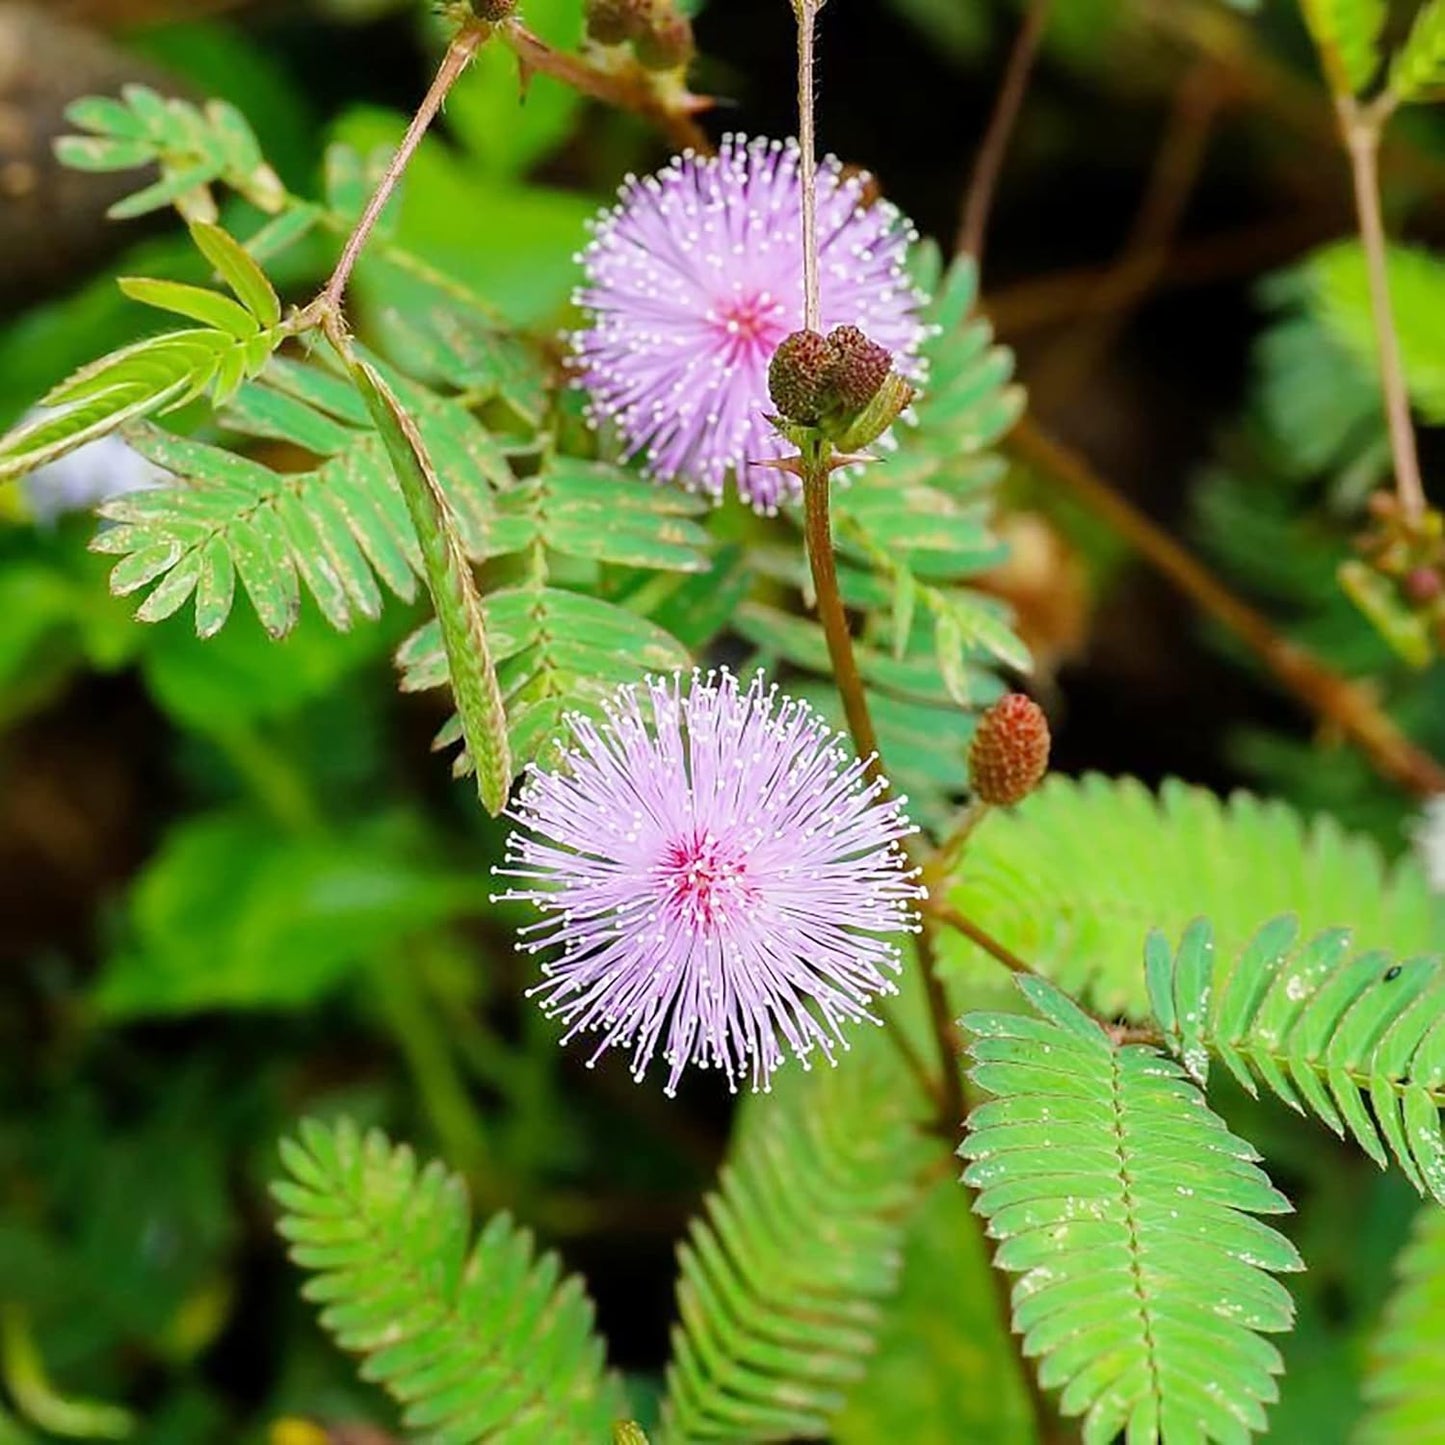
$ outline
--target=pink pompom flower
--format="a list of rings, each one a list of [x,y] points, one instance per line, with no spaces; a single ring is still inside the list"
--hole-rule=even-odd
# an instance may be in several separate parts
[[[592,319],[573,339],[577,380],[590,394],[589,419],[617,428],[628,456],[641,455],[648,476],[719,496],[730,474],[744,499],[761,511],[773,512],[794,480],[776,469],[748,464],[783,457],[788,449],[768,424],[767,366],[779,341],[803,325],[800,174],[797,144],[729,137],[714,158],[685,153],[653,177],[627,180],[618,205],[595,222],[593,240],[580,257],[586,278],[575,298]],[[818,170],[821,330],[853,324],[892,353],[896,367],[911,379],[919,378],[918,348],[928,331],[918,312],[923,299],[904,269],[908,248],[917,235],[895,207],[883,201],[865,205],[866,175],[845,175],[838,160],[829,157]]]
[[[903,812],[814,711],[755,677],[746,688],[724,671],[660,679],[618,692],[600,722],[572,716],[570,745],[557,772],[531,768],[516,807],[503,875],[520,881],[501,897],[534,902],[546,917],[525,929],[518,947],[530,953],[560,948],[532,993],[567,1026],[566,1040],[587,1031],[601,1034],[592,1062],[611,1046],[630,1046],[633,1076],[641,1080],[661,1040],[671,1096],[688,1064],[721,1069],[732,1089],[743,1076],[764,1090],[788,1049],[807,1065],[816,1048],[832,1063],[846,1023],[875,1019],[868,1009],[875,996],[896,992],[897,934],[915,929],[914,901],[923,895],[898,843],[913,830]]]

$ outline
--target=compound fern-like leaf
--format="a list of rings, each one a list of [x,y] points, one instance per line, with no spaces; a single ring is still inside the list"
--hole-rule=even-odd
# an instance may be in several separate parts
[[[1367,1408],[1353,1445],[1438,1445],[1445,1440],[1445,1306],[1445,1211],[1426,1206],[1417,1217],[1411,1242],[1400,1257],[1397,1288],[1387,1307],[1374,1339],[1363,1390]]]
[[[191,219],[214,220],[216,207],[208,187],[220,181],[263,211],[274,215],[284,208],[288,199],[281,180],[266,162],[254,132],[245,117],[227,102],[211,99],[202,110],[186,100],[163,97],[145,85],[131,84],[122,88],[121,98],[87,97],[76,101],[65,111],[69,120],[87,134],[62,137],[55,146],[61,163],[80,170],[110,172],[157,165],[162,178],[112,206],[108,214],[115,219],[131,218],[174,205]]]
[[[1408,37],[1394,58],[1390,70],[1390,91],[1402,102],[1435,99],[1445,86],[1445,4],[1440,0],[1426,0],[1417,13]]]
[[[1285,805],[1238,792],[1225,802],[1206,790],[1168,781],[1156,795],[1135,781],[1094,775],[1075,780],[1055,776],[1015,809],[991,816],[970,843],[966,864],[948,896],[961,910],[1073,995],[1103,1011],[1143,1018],[1149,1007],[1138,959],[1139,941],[1155,926],[1176,937],[1195,916],[1210,916],[1220,949],[1232,952],[1243,946],[1263,918],[1294,910],[1307,933],[1346,923],[1363,945],[1417,954],[1445,945],[1445,904],[1432,894],[1418,865],[1408,858],[1389,867],[1370,840],[1348,834],[1326,816],[1307,822]],[[956,935],[943,936],[947,959],[959,964],[976,956]]]
[[[1215,957],[1212,926],[1204,919],[1188,927],[1175,954],[1162,934],[1152,933],[1146,946],[1146,971],[1153,1010],[1175,1052],[1201,1085],[1207,1081],[1210,1057],[1218,1058],[1251,1094],[1260,1081],[1294,1109],[1316,1115],[1341,1137],[1348,1133],[1383,1169],[1392,1155],[1416,1188],[1445,1203],[1445,1145],[1439,1111],[1445,1100],[1445,962],[1436,954],[1396,961],[1384,951],[1353,952],[1348,930],[1330,929],[1297,946],[1298,920],[1285,915],[1262,926],[1234,960]]]
[[[821,1068],[778,1080],[774,1092],[749,1101],[730,1163],[680,1251],[678,1310],[664,1415],[665,1445],[822,1439],[872,1352],[886,1301],[897,1285],[904,1225],[923,1191],[922,1175],[932,1154],[913,1117],[912,1090],[894,1060],[866,1040],[837,1069]]]
[[[1260,1334],[1288,1330],[1294,1314],[1289,1295],[1270,1273],[1303,1268],[1293,1245],[1253,1216],[1290,1209],[1254,1162],[1259,1157],[1215,1116],[1179,1066],[1150,1047],[1115,1044],[1102,1028],[1047,982],[1031,978],[1020,982],[1038,1016],[1009,1013],[968,1015],[974,1080],[994,1098],[974,1111],[961,1155],[970,1161],[964,1175],[998,1245],[994,1266],[1022,1275],[1013,1288],[1013,1321],[1046,1389],[1061,1389],[1060,1408],[1066,1416],[1082,1416],[1085,1445],[1105,1445],[1123,1431],[1133,1445],[1247,1441],[1266,1427],[1264,1405],[1276,1399],[1281,1356]]]
[[[563,1278],[555,1255],[536,1256],[530,1236],[503,1215],[492,1217],[473,1243],[464,1185],[435,1162],[421,1169],[409,1148],[392,1144],[377,1130],[363,1136],[348,1120],[331,1126],[309,1119],[281,1149],[290,1178],[272,1187],[285,1212],[279,1226],[296,1263],[313,1274],[302,1292],[321,1307],[321,1321],[343,1348],[365,1356],[361,1374],[385,1387],[403,1406],[405,1424],[415,1439],[438,1445],[598,1445],[625,1413],[620,1387],[605,1367],[602,1344],[593,1332],[593,1309],[576,1277]]]
[[[602,599],[554,587],[528,586],[498,590],[483,599],[483,611],[508,718],[513,764],[518,769],[539,756],[547,745],[559,739],[564,715],[569,711],[596,712],[620,685],[639,681],[648,672],[666,673],[688,666],[689,656],[681,644],[648,620]],[[434,620],[420,628],[397,652],[404,692],[424,691],[449,684],[449,668],[438,624]],[[454,716],[440,731],[433,744],[439,751],[463,740],[459,721]],[[472,771],[470,752],[462,751],[453,768],[459,776]]]

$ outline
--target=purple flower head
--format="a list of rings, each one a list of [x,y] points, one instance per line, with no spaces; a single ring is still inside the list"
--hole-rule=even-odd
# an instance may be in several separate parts
[[[601,722],[570,718],[573,743],[559,772],[531,769],[513,816],[526,830],[512,833],[502,874],[525,882],[502,896],[534,902],[547,917],[523,931],[527,953],[561,945],[532,994],[568,1026],[566,1039],[590,1030],[603,1034],[592,1061],[613,1045],[631,1046],[633,1076],[642,1078],[661,1038],[671,1096],[687,1064],[722,1068],[732,1088],[749,1071],[753,1089],[766,1088],[787,1047],[806,1064],[815,1046],[831,1061],[845,1022],[868,1019],[871,998],[894,991],[900,956],[891,936],[913,928],[911,902],[922,895],[897,843],[912,830],[897,801],[887,801],[818,715],[755,677],[746,689],[727,671],[658,680],[618,692]]]
[[[768,424],[767,367],[779,340],[803,325],[800,179],[796,144],[728,137],[715,158],[684,154],[655,176],[625,183],[620,204],[600,218],[581,260],[587,276],[575,299],[591,313],[591,325],[574,336],[577,379],[591,394],[589,418],[616,424],[630,456],[642,454],[647,475],[719,496],[731,473],[743,498],[770,513],[794,481],[781,471],[747,464],[784,456],[788,449]],[[918,377],[917,347],[928,332],[917,311],[923,298],[907,278],[904,259],[915,234],[893,205],[863,204],[867,176],[844,176],[839,161],[830,157],[820,166],[818,180],[821,329],[855,324],[892,353],[901,372]]]

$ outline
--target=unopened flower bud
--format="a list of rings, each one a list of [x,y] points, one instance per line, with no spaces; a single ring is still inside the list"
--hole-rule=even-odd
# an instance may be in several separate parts
[[[1421,566],[1408,571],[1403,580],[1403,589],[1410,602],[1419,605],[1425,605],[1436,601],[1445,590],[1445,581],[1437,569],[1427,566]]]
[[[995,806],[1010,806],[1022,800],[1038,785],[1047,770],[1051,740],[1047,719],[1037,704],[1023,694],[1008,694],[992,706],[980,718],[969,752],[969,772],[971,789],[978,801]]]
[[[470,0],[472,11],[482,21],[495,24],[512,17],[517,10],[518,0]]]
[[[834,349],[836,361],[833,377],[833,400],[838,410],[850,416],[863,410],[879,391],[892,369],[892,358],[887,348],[873,341],[855,325],[836,326],[826,337]]]
[[[622,44],[643,34],[648,26],[653,10],[651,0],[587,0],[584,11],[587,36],[598,44],[610,46]]]
[[[639,62],[648,69],[658,71],[673,70],[685,65],[692,59],[694,52],[694,40],[690,20],[675,11],[667,10],[655,14],[650,24],[635,40],[634,49]]]
[[[790,334],[780,343],[769,365],[768,380],[770,397],[780,413],[787,421],[810,426],[817,422],[830,398],[836,359],[835,349],[825,336],[810,330],[800,330]]]

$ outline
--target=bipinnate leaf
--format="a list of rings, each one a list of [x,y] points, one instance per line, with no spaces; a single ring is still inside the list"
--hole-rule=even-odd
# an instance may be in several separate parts
[[[282,1141],[282,1157],[290,1177],[272,1186],[284,1212],[279,1227],[295,1262],[312,1274],[302,1293],[321,1306],[321,1321],[343,1348],[365,1356],[362,1374],[383,1386],[402,1406],[404,1424],[417,1440],[469,1445],[601,1445],[625,1411],[619,1382],[605,1367],[603,1346],[593,1331],[593,1308],[577,1278],[563,1277],[555,1255],[536,1256],[530,1235],[504,1215],[493,1216],[473,1241],[465,1186],[436,1162],[421,1168],[410,1149],[342,1120],[334,1125],[304,1120],[297,1138]]]
[[[80,170],[107,172],[157,165],[162,177],[113,205],[108,213],[114,220],[136,217],[173,205],[191,220],[214,221],[217,205],[208,187],[220,181],[270,216],[286,210],[288,199],[283,183],[265,160],[254,132],[242,113],[225,101],[209,100],[202,109],[183,99],[164,97],[143,84],[123,86],[120,97],[85,97],[70,104],[65,116],[86,134],[61,137],[54,146],[61,163]]]
[[[164,334],[142,340],[85,367],[42,398],[39,410],[0,440],[0,483],[21,476],[133,421],[179,406],[210,389],[219,401],[264,366],[278,340],[272,332],[260,332],[241,340],[230,332],[206,327]]]
[[[1425,0],[1415,17],[1407,38],[1396,54],[1390,68],[1389,85],[1391,92],[1402,102],[1436,99],[1445,87],[1445,0]]]
[[[1445,1211],[1427,1204],[1417,1214],[1411,1238],[1397,1266],[1397,1285],[1373,1336],[1363,1388],[1366,1410],[1352,1445],[1437,1445],[1445,1436],[1445,1293]]]
[[[461,728],[473,764],[481,803],[495,816],[504,807],[511,780],[511,766],[505,709],[489,647],[480,596],[454,519],[419,430],[377,370],[364,360],[350,359],[347,364],[386,447],[420,545],[426,583],[433,600]]]
[[[1397,960],[1385,952],[1352,950],[1349,930],[1332,928],[1300,944],[1297,919],[1286,914],[1263,925],[1233,959],[1214,960],[1212,924],[1202,919],[1188,927],[1175,954],[1157,931],[1149,940],[1146,959],[1150,996],[1171,1047],[1201,1086],[1207,1082],[1210,1058],[1218,1059],[1252,1095],[1260,1082],[1294,1109],[1317,1117],[1342,1138],[1347,1134],[1383,1169],[1393,1157],[1415,1188],[1445,1204],[1445,1144],[1439,1112],[1445,1100],[1445,964],[1437,954]]]
[[[961,1156],[970,1161],[963,1175],[997,1245],[993,1265],[1020,1276],[1012,1289],[1013,1323],[1045,1389],[1058,1391],[1062,1414],[1081,1417],[1084,1445],[1107,1445],[1122,1433],[1134,1445],[1201,1445],[1209,1440],[1241,1445],[1266,1429],[1265,1405],[1276,1399],[1281,1357],[1261,1334],[1289,1330],[1294,1306],[1272,1274],[1304,1267],[1292,1245],[1254,1215],[1286,1212],[1290,1204],[1268,1183],[1249,1144],[1231,1134],[1178,1064],[1148,1046],[1119,1043],[1047,981],[1030,977],[1020,982],[1035,1012],[965,1016],[976,1084],[994,1098],[973,1110]]]
[[[279,298],[261,267],[238,241],[222,228],[208,222],[192,222],[189,228],[193,241],[243,306],[254,316],[261,327],[268,328],[277,326],[282,318]]]
[[[1432,893],[1418,864],[1408,856],[1388,864],[1372,839],[1347,832],[1326,814],[1307,821],[1285,803],[1239,792],[1224,800],[1205,789],[1168,780],[1156,795],[1135,779],[1055,775],[1009,813],[995,814],[970,842],[967,860],[948,896],[966,914],[1070,993],[1105,1013],[1144,1019],[1150,1009],[1138,956],[1140,939],[1156,926],[1175,938],[1200,914],[1211,918],[1217,950],[1231,958],[1266,918],[1292,909],[1307,933],[1347,923],[1361,944],[1411,954],[1445,946],[1445,901]],[[942,942],[950,969],[975,956],[973,945],[947,935]]]
[[[719,1184],[680,1250],[680,1276],[662,1436],[667,1445],[748,1445],[752,1442],[826,1438],[852,1384],[862,1376],[885,1316],[885,1304],[897,1287],[904,1228],[924,1193],[924,1172],[933,1152],[917,1126],[916,1092],[882,1039],[866,1039],[837,1069],[821,1067],[778,1079],[772,1092],[751,1098]]]
[[[1387,13],[1387,0],[1301,0],[1305,20],[1318,49],[1328,83],[1335,94],[1354,94],[1364,89],[1374,77],[1380,65],[1379,41]]]

